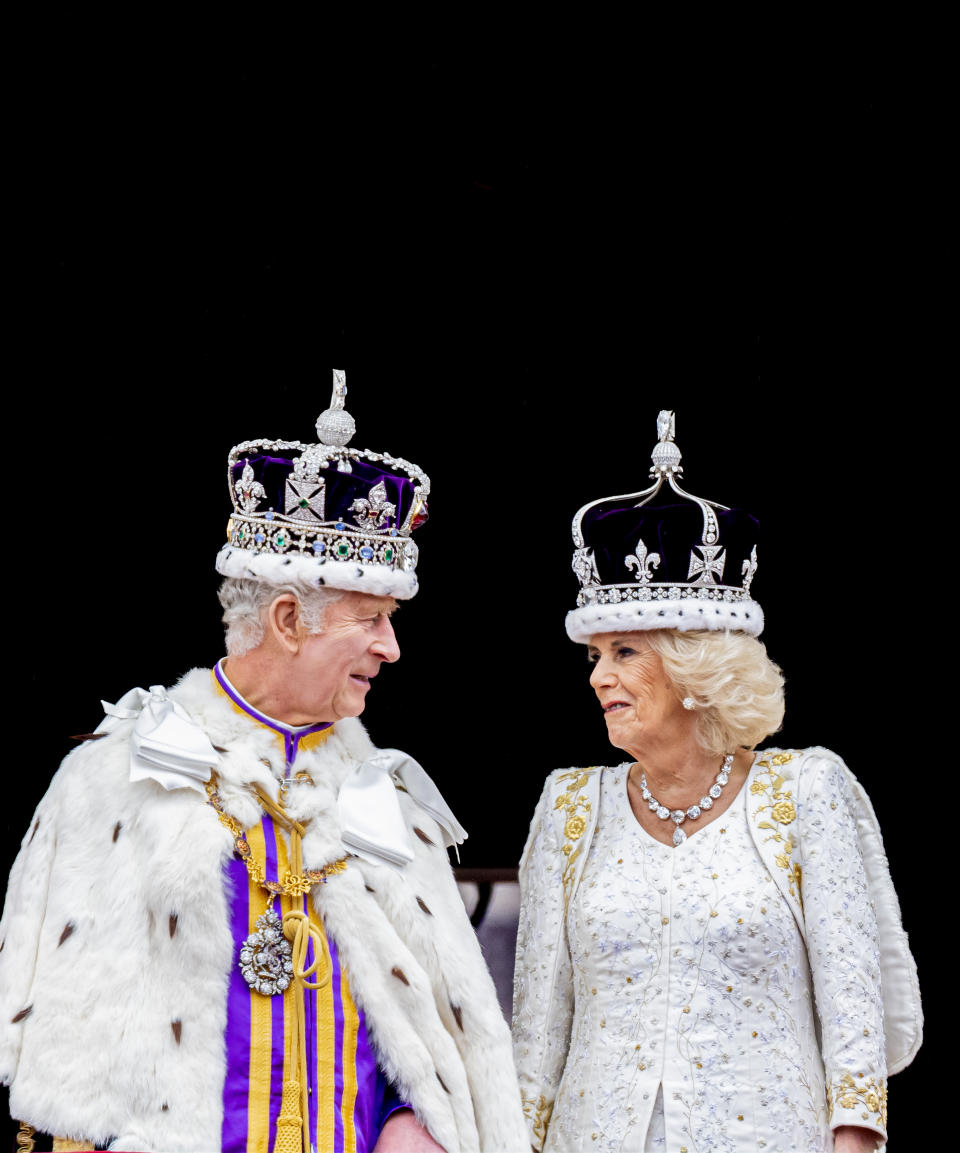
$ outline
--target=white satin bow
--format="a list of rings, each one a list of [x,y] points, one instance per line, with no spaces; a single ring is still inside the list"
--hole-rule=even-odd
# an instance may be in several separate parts
[[[130,781],[153,779],[169,790],[185,787],[204,793],[203,783],[210,779],[212,769],[219,761],[219,757],[206,735],[179,704],[170,699],[162,686],[151,686],[149,691],[136,687],[127,692],[115,705],[102,700],[105,716],[94,732],[105,733],[115,730],[121,721],[135,719],[130,746]]]
[[[394,781],[399,780],[409,794],[442,828],[445,847],[455,846],[467,839],[467,833],[459,823],[432,780],[416,760],[398,749],[379,749],[350,773],[341,786],[338,799],[342,841],[355,855],[374,863],[388,863],[400,868],[414,859],[414,854],[400,806]]]

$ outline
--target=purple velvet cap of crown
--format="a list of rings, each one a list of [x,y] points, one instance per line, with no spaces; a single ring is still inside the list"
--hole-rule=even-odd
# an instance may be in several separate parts
[[[395,513],[386,519],[384,527],[390,529],[402,526],[415,499],[413,482],[410,478],[388,470],[374,463],[360,459],[352,459],[350,472],[339,472],[335,463],[320,472],[325,488],[325,510],[324,521],[353,523],[355,513],[350,509],[354,501],[363,498],[369,499],[371,490],[382,480],[386,493],[386,499],[395,506]],[[300,453],[293,453],[289,456],[260,454],[241,458],[231,466],[231,492],[236,493],[235,485],[241,478],[248,462],[256,479],[266,492],[260,503],[259,515],[265,510],[284,512],[286,493],[286,481],[293,476],[293,458]],[[424,506],[419,512],[416,528],[426,520],[426,510]]]
[[[637,557],[637,545],[641,540],[648,553],[659,556],[659,564],[651,570],[652,580],[660,584],[688,584],[691,580],[690,561],[700,548],[703,534],[703,518],[699,507],[691,501],[682,501],[670,491],[638,508],[636,502],[597,505],[584,514],[581,525],[585,546],[592,548],[601,584],[634,584],[638,565],[627,566],[626,557]],[[742,510],[716,508],[721,550],[711,574],[717,583],[742,586],[743,568],[759,538],[759,520]]]

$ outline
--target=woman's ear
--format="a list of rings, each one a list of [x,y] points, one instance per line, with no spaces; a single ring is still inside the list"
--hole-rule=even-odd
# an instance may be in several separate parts
[[[296,596],[290,593],[285,593],[274,599],[266,609],[265,626],[275,643],[288,652],[295,655],[301,650],[305,633],[301,618],[299,601]]]

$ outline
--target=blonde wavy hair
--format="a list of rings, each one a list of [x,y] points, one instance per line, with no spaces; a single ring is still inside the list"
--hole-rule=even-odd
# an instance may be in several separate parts
[[[756,638],[740,632],[697,630],[681,632],[674,630],[654,630],[646,634],[652,649],[659,655],[666,675],[681,698],[692,697],[696,703],[697,737],[702,747],[712,753],[723,754],[737,747],[753,748],[781,727],[784,714],[784,678],[780,669],[768,656],[764,645]]]

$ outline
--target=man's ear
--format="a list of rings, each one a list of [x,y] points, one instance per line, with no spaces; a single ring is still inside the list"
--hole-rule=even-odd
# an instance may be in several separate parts
[[[301,618],[299,601],[292,593],[284,593],[275,598],[266,609],[265,628],[279,646],[295,656],[301,650],[305,633]]]

